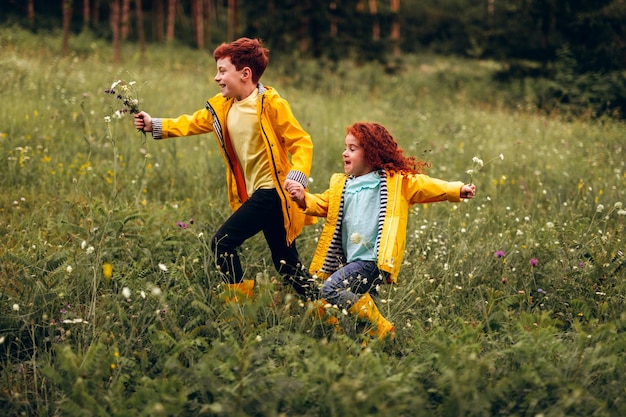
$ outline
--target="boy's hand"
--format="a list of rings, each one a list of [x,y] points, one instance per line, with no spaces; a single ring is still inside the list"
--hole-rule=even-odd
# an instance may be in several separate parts
[[[134,124],[137,130],[144,132],[152,132],[152,124],[151,120],[152,120],[151,116],[147,113],[143,111],[139,112],[141,113],[135,114],[134,119]]]
[[[467,184],[462,186],[460,193],[460,197],[464,199],[470,199],[474,197],[476,189],[474,184]]]

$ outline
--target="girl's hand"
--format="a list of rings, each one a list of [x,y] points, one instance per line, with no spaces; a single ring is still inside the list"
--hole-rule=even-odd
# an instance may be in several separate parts
[[[476,189],[474,184],[466,184],[462,186],[460,193],[460,197],[464,199],[470,199],[474,197],[475,195]]]
[[[305,198],[303,185],[298,182],[293,180],[287,179],[284,184],[284,188],[288,191],[291,199],[297,203],[300,207],[304,208],[304,202]]]

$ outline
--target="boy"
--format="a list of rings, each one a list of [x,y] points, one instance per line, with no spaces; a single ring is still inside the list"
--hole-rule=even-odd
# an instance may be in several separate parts
[[[231,290],[248,298],[253,294],[254,280],[244,280],[242,267],[237,251],[244,241],[262,231],[268,244],[276,270],[292,285],[298,294],[307,297],[312,289],[310,276],[300,262],[295,240],[306,223],[314,223],[314,219],[307,216],[290,200],[282,185],[286,180],[293,180],[306,189],[311,166],[313,146],[311,138],[295,118],[288,103],[274,89],[259,82],[269,62],[269,50],[263,47],[259,39],[242,38],[228,44],[222,43],[214,52],[218,72],[214,78],[220,89],[220,93],[209,99],[204,108],[190,115],[182,115],[177,118],[153,118],[143,111],[135,116],[135,127],[144,132],[151,132],[154,140],[214,132],[226,163],[226,180],[230,203],[233,213],[213,236],[211,243],[213,252],[216,256],[216,265]]]

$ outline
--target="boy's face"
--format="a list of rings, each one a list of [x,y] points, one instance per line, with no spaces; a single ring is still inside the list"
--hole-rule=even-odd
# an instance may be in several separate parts
[[[345,141],[345,149],[342,155],[344,162],[344,171],[347,175],[358,176],[364,175],[372,171],[373,169],[366,161],[363,147],[362,147],[357,139],[351,134],[347,134]]]
[[[250,89],[251,81],[251,72],[250,68],[246,67],[238,71],[232,63],[229,57],[216,60],[217,66],[217,73],[214,80],[218,83],[222,96],[229,98],[234,98],[238,100],[241,100],[245,98],[251,93]]]

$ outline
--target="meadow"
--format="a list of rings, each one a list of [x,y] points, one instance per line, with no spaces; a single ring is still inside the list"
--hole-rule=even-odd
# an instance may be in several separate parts
[[[407,152],[431,163],[427,173],[433,177],[476,183],[477,195],[472,201],[413,206],[409,217],[407,255],[397,285],[381,289],[380,309],[396,325],[396,338],[383,341],[365,339],[351,318],[340,315],[343,330],[338,334],[278,280],[261,235],[241,248],[246,276],[257,281],[256,295],[248,304],[223,303],[223,289],[210,252],[210,236],[229,214],[224,182],[224,164],[212,135],[157,141],[134,130],[129,114],[116,114],[121,102],[104,92],[115,80],[133,81],[140,108],[155,116],[175,116],[202,108],[207,98],[217,93],[212,55],[178,46],[150,45],[144,56],[130,44],[123,48],[124,63],[112,64],[110,45],[84,34],[71,39],[71,55],[59,56],[61,40],[57,34],[35,36],[15,28],[0,28],[0,312],[0,408],[5,416],[556,416],[626,416],[626,261],[623,234],[626,222],[626,145],[623,120],[540,112],[525,95],[525,82],[506,87],[491,81],[499,63],[425,54],[403,57],[401,69],[391,73],[375,63],[305,61],[292,57],[272,57],[263,81],[289,100],[297,118],[313,137],[315,146],[311,191],[324,192],[332,172],[341,172],[345,127],[355,121],[377,121],[388,127]],[[297,242],[302,258],[310,261],[322,224],[307,227]]]

